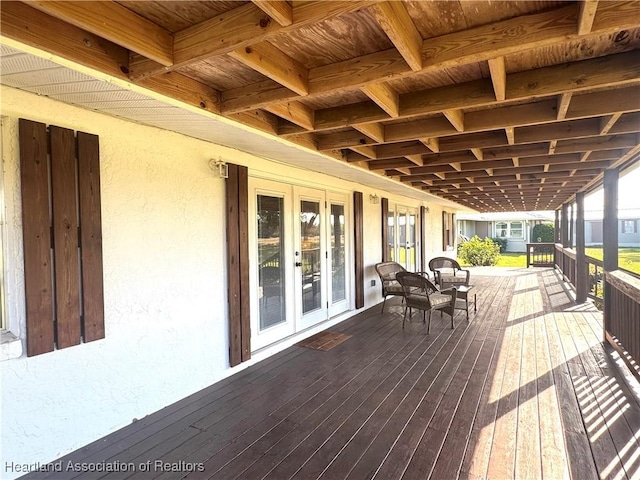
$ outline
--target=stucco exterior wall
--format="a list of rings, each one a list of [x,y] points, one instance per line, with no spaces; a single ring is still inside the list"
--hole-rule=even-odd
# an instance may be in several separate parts
[[[24,341],[25,319],[17,122],[20,117],[100,135],[106,339],[29,358],[23,355],[0,362],[1,402],[2,462],[32,463],[50,461],[182,398],[301,339],[296,337],[255,355],[251,362],[232,369],[228,367],[228,342],[224,213],[224,183],[208,167],[208,159],[222,157],[227,161],[249,166],[250,175],[276,176],[281,180],[294,182],[311,177],[305,184],[322,185],[350,193],[356,190],[364,192],[365,284],[365,308],[381,302],[379,283],[373,265],[381,259],[381,226],[380,205],[368,202],[369,195],[388,196],[391,201],[418,208],[422,204],[419,200],[385,194],[347,181],[286,166],[217,145],[78,108],[2,86],[4,194],[7,220],[4,250],[8,328]],[[441,254],[441,208],[432,204],[427,219],[427,255]],[[355,313],[351,311],[306,333],[311,334]],[[2,479],[19,475],[3,472]]]

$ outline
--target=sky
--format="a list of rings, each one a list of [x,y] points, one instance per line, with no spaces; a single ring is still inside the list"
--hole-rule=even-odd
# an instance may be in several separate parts
[[[640,162],[637,162],[633,167],[625,172],[625,175],[621,175],[619,180],[618,195],[618,206],[619,210],[627,210],[636,209],[640,210],[640,197],[638,190],[640,187]],[[602,210],[603,206],[603,189],[600,189],[585,197],[585,211],[591,211]]]

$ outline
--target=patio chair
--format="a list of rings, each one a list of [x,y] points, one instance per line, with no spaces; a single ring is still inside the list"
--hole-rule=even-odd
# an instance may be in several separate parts
[[[396,262],[383,262],[375,265],[375,268],[380,278],[382,285],[382,291],[383,299],[382,312],[383,314],[387,296],[403,296],[403,291],[401,286],[396,279],[396,275],[400,272],[406,272],[406,269]]]
[[[433,272],[436,285],[442,290],[451,287],[456,287],[464,285],[468,287],[470,279],[470,271],[462,268],[457,261],[447,257],[435,257],[429,261],[429,269]]]
[[[434,284],[422,275],[408,272],[401,272],[397,274],[397,280],[403,288],[403,293],[405,300],[405,310],[403,320],[403,330],[406,319],[408,310],[410,318],[412,313],[413,308],[423,311],[423,323],[426,323],[426,314],[428,314],[429,321],[427,325],[427,334],[430,332],[431,312],[437,310],[448,313],[451,317],[451,328],[454,329],[453,317],[454,317],[456,301],[456,289],[454,288],[444,291],[439,291]]]

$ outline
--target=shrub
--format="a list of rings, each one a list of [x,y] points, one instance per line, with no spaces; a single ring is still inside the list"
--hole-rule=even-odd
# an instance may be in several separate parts
[[[544,223],[542,224],[538,224],[533,227],[532,234],[532,241],[537,241],[539,237],[541,242],[554,242],[554,225],[550,223]]]
[[[502,253],[506,253],[507,243],[508,239],[499,237],[494,237],[490,239],[495,243],[499,245],[499,252]]]
[[[475,266],[489,266],[496,265],[500,256],[500,246],[488,237],[481,241],[478,236],[475,236],[461,245],[458,254],[462,262]]]

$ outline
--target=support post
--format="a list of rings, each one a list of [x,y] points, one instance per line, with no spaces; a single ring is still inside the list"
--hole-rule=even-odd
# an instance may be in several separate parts
[[[576,224],[575,228],[576,232],[576,299],[577,303],[583,303],[587,301],[588,285],[588,277],[589,273],[588,266],[586,262],[585,243],[584,201],[585,193],[579,191],[576,195],[576,204],[577,208],[576,217]]]
[[[556,209],[555,212],[554,233],[554,243],[559,243],[560,241],[560,210]]]
[[[569,245],[569,211],[568,213],[569,205],[564,203],[562,206],[561,229],[561,237],[560,237],[563,248],[567,248]]]
[[[617,169],[613,169],[604,171],[604,201],[603,224],[603,255],[604,259],[603,263],[605,272],[610,272],[618,269],[618,183],[619,173]],[[606,334],[611,316],[611,286],[605,280],[603,293],[604,301],[604,339],[606,342]]]
[[[569,229],[569,240],[568,244],[569,248],[573,248],[575,241],[575,232],[574,228],[575,224],[574,225],[575,217],[575,212],[574,205],[572,204],[568,207],[570,208]]]

